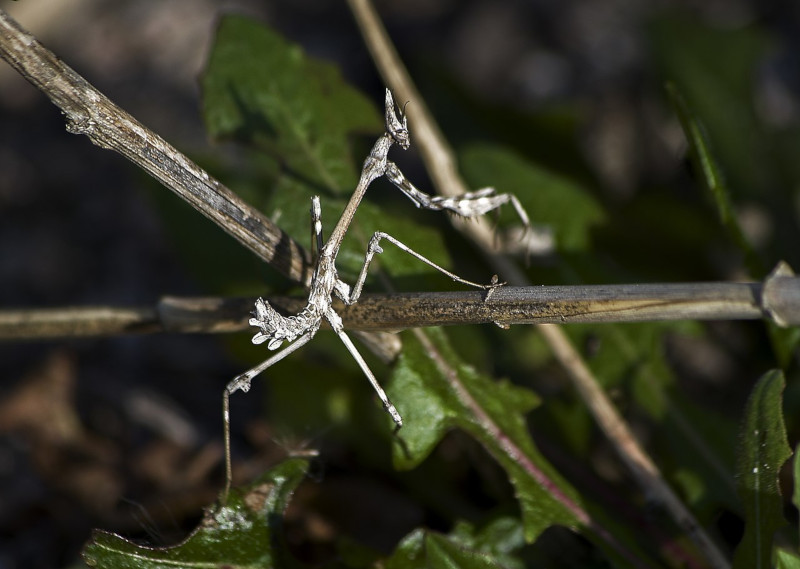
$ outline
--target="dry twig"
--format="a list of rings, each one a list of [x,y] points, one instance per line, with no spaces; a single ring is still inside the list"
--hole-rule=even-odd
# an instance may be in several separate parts
[[[146,171],[204,215],[213,221],[259,257],[293,280],[307,285],[311,275],[310,257],[305,250],[265,216],[251,206],[152,131],[148,129],[119,107],[43,46],[0,8],[0,56],[47,96],[64,113],[68,132],[87,135],[94,144],[117,152]]]
[[[603,323],[666,320],[730,320],[770,318],[778,324],[800,325],[800,278],[774,274],[764,283],[698,283],[674,284],[513,287],[497,288],[487,301],[485,292],[470,291],[376,294],[362,294],[358,303],[350,306],[334,301],[333,308],[341,315],[345,329],[356,331],[394,331],[418,327],[491,323],[502,325],[590,322]],[[248,328],[248,313],[256,299],[207,297],[192,298],[164,297],[156,305],[121,308],[106,306],[0,310],[0,341],[39,340],[78,337],[93,337],[142,333],[222,333],[243,331]],[[267,299],[282,314],[296,314],[306,305],[306,297],[275,297]]]

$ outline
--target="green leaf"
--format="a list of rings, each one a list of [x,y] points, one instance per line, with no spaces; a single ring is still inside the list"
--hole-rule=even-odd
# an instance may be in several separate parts
[[[508,569],[516,568],[521,569],[526,565],[514,554],[525,546],[524,528],[521,520],[513,517],[502,517],[492,521],[484,527],[477,531],[469,524],[462,522],[457,524],[449,535],[450,539],[455,542],[478,552],[490,555]]]
[[[766,274],[766,268],[746,236],[735,213],[731,196],[718,163],[712,153],[707,134],[697,118],[691,110],[675,84],[667,83],[667,91],[677,114],[690,147],[694,163],[713,199],[721,223],[727,231],[734,243],[743,254],[746,267],[754,278],[763,278]]]
[[[800,569],[800,556],[796,553],[780,549],[776,551],[776,569]]]
[[[504,381],[495,381],[480,374],[456,355],[440,329],[428,329],[405,336],[403,351],[395,368],[389,391],[407,425],[399,432],[394,449],[394,461],[397,468],[408,469],[415,467],[428,455],[447,430],[458,427],[477,439],[505,470],[516,491],[521,510],[526,540],[533,541],[549,526],[559,525],[582,530],[609,554],[630,560],[637,557],[636,546],[629,548],[611,535],[605,519],[601,525],[589,514],[583,500],[539,452],[529,435],[524,414],[538,404],[539,399],[531,392]]]
[[[459,153],[459,160],[465,177],[472,187],[493,186],[499,193],[511,193],[516,195],[526,209],[533,223],[548,226],[554,233],[557,251],[586,251],[589,247],[591,229],[604,221],[605,215],[601,206],[584,187],[562,176],[553,173],[527,160],[507,148],[482,144],[468,146]]]
[[[800,444],[795,449],[794,455],[793,468],[794,492],[793,490],[792,501],[795,507],[800,511]]]
[[[504,567],[492,555],[470,549],[447,537],[437,533],[421,530],[416,530],[401,541],[394,553],[385,563],[386,569],[450,569],[454,568],[475,569],[500,569]]]
[[[225,16],[221,21],[202,81],[204,114],[208,130],[212,136],[231,137],[260,146],[279,157],[287,169],[310,183],[324,188],[333,193],[347,191],[355,185],[357,177],[348,137],[357,132],[380,132],[382,120],[373,103],[343,81],[336,67],[307,57],[299,46],[289,43],[278,34],[254,21],[240,16]]]
[[[776,530],[786,524],[782,511],[783,507],[778,480],[778,475],[782,465],[791,455],[791,450],[788,446],[782,411],[782,394],[785,384],[782,372],[773,370],[761,377],[751,393],[746,406],[741,433],[741,441],[737,463],[737,488],[745,514],[745,533],[734,555],[734,569],[767,569],[771,563],[773,536]]]
[[[105,532],[96,532],[84,549],[83,556],[87,565],[94,568],[135,569],[218,567],[240,568],[300,566],[288,554],[282,540],[282,515],[294,490],[305,476],[308,466],[305,460],[291,458],[264,474],[253,484],[241,489],[232,489],[227,504],[208,511],[197,529],[183,543],[170,547],[149,547],[136,544],[117,535]]]
[[[457,544],[442,536],[434,534],[429,534],[426,539],[426,551],[430,566],[437,567],[458,567],[466,569],[482,569],[501,568],[501,566],[488,555],[468,550],[461,547]]]

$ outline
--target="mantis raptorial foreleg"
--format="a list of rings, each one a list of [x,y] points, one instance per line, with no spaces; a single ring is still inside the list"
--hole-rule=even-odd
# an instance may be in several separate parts
[[[498,208],[504,204],[511,203],[527,231],[530,227],[530,221],[526,212],[517,198],[511,193],[496,194],[494,188],[489,187],[452,197],[431,196],[417,189],[403,174],[393,162],[388,161],[385,176],[391,182],[419,207],[435,211],[448,210],[460,216],[469,218],[483,215]]]

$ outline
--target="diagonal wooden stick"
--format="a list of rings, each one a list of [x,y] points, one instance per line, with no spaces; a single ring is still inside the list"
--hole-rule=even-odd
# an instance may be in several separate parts
[[[308,253],[281,229],[168,143],[115,104],[45,47],[0,9],[0,56],[47,96],[64,114],[68,131],[75,134],[85,134],[98,146],[116,151],[143,169],[231,235],[244,246],[292,280],[308,285],[313,268]]]

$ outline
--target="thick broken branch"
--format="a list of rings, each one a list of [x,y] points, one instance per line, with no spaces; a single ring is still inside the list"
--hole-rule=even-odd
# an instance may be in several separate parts
[[[68,132],[87,135],[94,144],[117,152],[146,171],[204,215],[228,232],[244,246],[292,280],[307,286],[312,270],[307,252],[278,227],[184,155],[119,107],[48,50],[0,9],[0,56],[47,96],[64,113]]]

